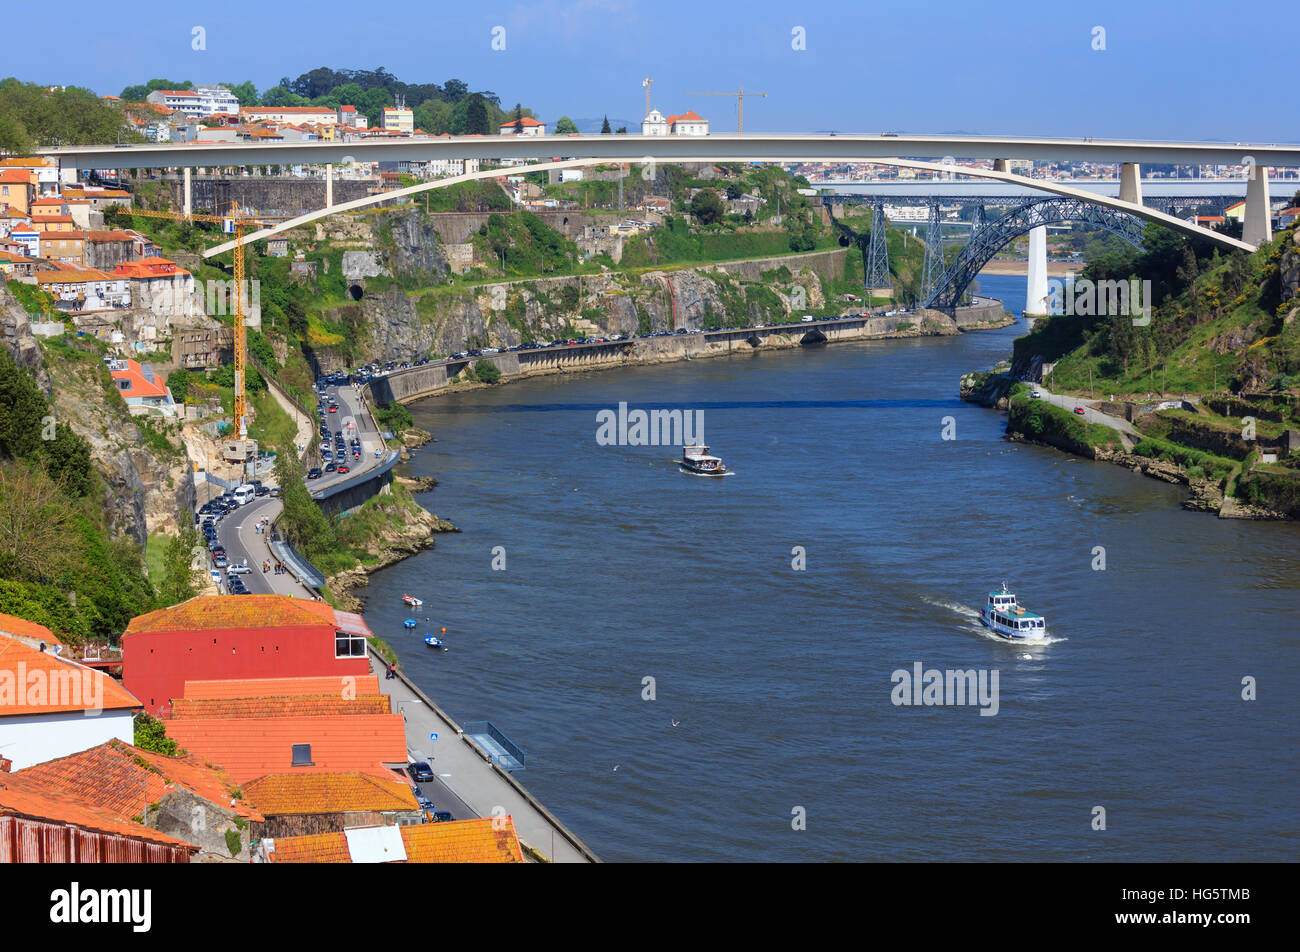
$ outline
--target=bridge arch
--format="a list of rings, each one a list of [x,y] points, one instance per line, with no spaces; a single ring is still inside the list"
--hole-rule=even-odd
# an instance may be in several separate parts
[[[1064,197],[1027,200],[997,219],[984,224],[945,270],[925,304],[928,308],[949,311],[955,308],[969,285],[995,254],[1012,241],[1039,226],[1069,222],[1083,222],[1105,229],[1138,248],[1142,248],[1144,229],[1140,220],[1129,214],[1115,211],[1081,199]]]

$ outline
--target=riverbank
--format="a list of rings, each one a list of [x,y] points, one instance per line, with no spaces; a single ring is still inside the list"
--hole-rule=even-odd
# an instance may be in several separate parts
[[[842,326],[806,326],[801,323],[754,328],[730,329],[634,339],[621,346],[576,349],[560,348],[529,354],[506,353],[490,359],[502,373],[498,384],[485,385],[473,377],[473,364],[449,376],[445,364],[427,365],[379,379],[370,385],[372,394],[378,403],[409,403],[429,396],[473,390],[526,379],[601,370],[669,364],[691,360],[759,354],[768,351],[791,350],[813,344],[958,335],[970,331],[1000,329],[1014,324],[1016,320],[997,300],[958,310],[955,317],[931,310],[868,317]]]
[[[1295,521],[1300,515],[1292,504],[1296,483],[1289,472],[1278,473],[1275,467],[1256,468],[1256,448],[1244,445],[1230,446],[1208,421],[1198,426],[1196,420],[1178,416],[1176,433],[1189,442],[1174,441],[1161,413],[1124,403],[1094,407],[1103,415],[1125,420],[1128,426],[1086,423],[1070,411],[1030,397],[1026,384],[1011,378],[1008,365],[988,373],[973,373],[962,376],[959,391],[962,400],[1007,413],[1006,440],[1049,447],[1075,456],[1119,466],[1152,479],[1186,488],[1183,510],[1215,513],[1219,518],[1265,521]],[[1177,401],[1192,407],[1210,395],[1190,395]],[[1239,498],[1237,491],[1245,486],[1251,498]],[[1219,441],[1215,453],[1207,449],[1212,439]],[[1278,485],[1280,479],[1290,479],[1286,485]],[[1079,405],[1090,403],[1080,396]]]

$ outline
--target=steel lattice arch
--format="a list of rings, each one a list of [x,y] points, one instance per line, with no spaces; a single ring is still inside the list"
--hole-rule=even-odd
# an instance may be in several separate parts
[[[925,300],[925,307],[947,311],[954,309],[970,284],[995,254],[1012,241],[1039,226],[1069,222],[1085,223],[1105,229],[1138,248],[1142,248],[1144,228],[1141,220],[1126,213],[1116,212],[1080,199],[1060,197],[1025,200],[999,218],[980,225],[970,240],[930,290]]]

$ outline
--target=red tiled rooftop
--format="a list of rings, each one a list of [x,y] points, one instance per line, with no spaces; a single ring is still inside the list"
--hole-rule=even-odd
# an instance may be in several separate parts
[[[50,645],[60,645],[64,643],[58,638],[46,627],[19,617],[0,613],[0,635],[7,634],[22,637],[32,638],[37,641],[44,641]]]
[[[435,863],[523,863],[524,859],[512,818],[485,818],[398,827],[407,857],[406,862]],[[338,832],[292,837],[276,837],[271,862],[302,863],[351,863],[346,834]]]
[[[410,787],[406,783],[357,772],[348,773],[272,774],[245,783],[242,789],[247,799],[266,815],[294,815],[362,811],[385,812],[415,811],[419,808]]]
[[[404,724],[401,714],[369,714],[350,716],[248,718],[174,718],[167,722],[167,734],[184,748],[225,769],[239,784],[272,773],[318,773],[358,771],[384,775],[383,763],[404,763],[407,757]],[[311,744],[312,766],[292,767],[292,749],[294,744]]]
[[[129,837],[169,846],[183,846],[196,853],[198,847],[137,823],[117,817],[107,810],[75,801],[64,796],[47,793],[14,774],[0,774],[0,816],[7,815],[70,825],[107,834]]]
[[[242,718],[353,716],[391,713],[389,696],[381,694],[345,697],[338,690],[333,695],[197,699],[173,698],[172,718]]]
[[[87,805],[101,808],[123,819],[138,816],[172,790],[186,789],[241,816],[259,821],[264,817],[245,800],[233,800],[232,791],[238,786],[225,772],[190,755],[172,757],[141,749],[119,740],[112,740],[84,751],[41,763],[17,772],[15,776],[27,782],[28,788],[79,801]]]
[[[0,636],[0,717],[89,710],[116,710],[142,707],[141,703],[115,680],[104,673],[39,650],[11,637]],[[34,682],[31,676],[37,672],[41,674]]]
[[[214,596],[197,596],[179,604],[135,617],[128,625],[124,637],[140,632],[183,630],[217,630],[221,629],[294,627],[332,625],[334,609],[326,603],[280,595],[251,595],[238,598]]]
[[[334,694],[349,692],[355,696],[376,695],[380,693],[377,675],[352,676],[185,681],[183,692],[184,698],[190,700],[231,698],[283,697]]]

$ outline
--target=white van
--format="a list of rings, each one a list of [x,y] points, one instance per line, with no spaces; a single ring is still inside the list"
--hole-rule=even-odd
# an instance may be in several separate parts
[[[243,484],[233,491],[235,502],[241,506],[247,505],[254,500],[256,493],[255,487],[249,484]]]
[[[801,322],[812,322],[815,318],[811,315],[805,315],[801,318]]]

